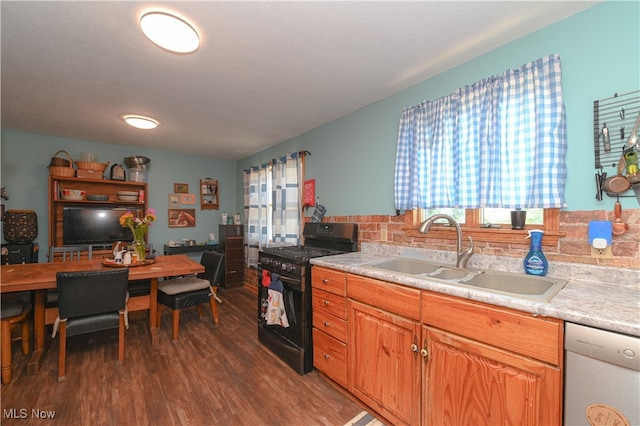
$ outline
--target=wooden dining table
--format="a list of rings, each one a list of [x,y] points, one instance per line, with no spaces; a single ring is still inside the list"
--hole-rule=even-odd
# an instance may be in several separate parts
[[[104,259],[98,260],[93,259],[70,262],[36,263],[28,264],[4,265],[0,266],[0,292],[5,293],[27,291],[34,291],[34,350],[27,364],[27,374],[37,374],[45,346],[45,306],[47,290],[56,288],[56,273],[61,272],[74,272],[110,269],[124,266],[116,266]],[[128,305],[129,310],[149,309],[149,325],[152,346],[158,342],[158,330],[156,320],[158,278],[192,274],[204,272],[204,266],[186,255],[171,255],[169,256],[156,256],[154,260],[149,260],[142,264],[129,266],[129,280],[138,280],[151,279],[150,291],[148,295],[140,296],[129,300]]]

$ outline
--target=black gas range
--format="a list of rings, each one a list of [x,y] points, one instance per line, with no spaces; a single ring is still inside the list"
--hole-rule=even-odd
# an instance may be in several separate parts
[[[310,259],[317,257],[328,256],[357,251],[358,229],[356,224],[342,223],[306,223],[303,230],[304,245],[271,247],[264,248],[259,252],[258,271],[258,339],[267,347],[300,374],[305,374],[313,370],[311,282],[311,270]]]

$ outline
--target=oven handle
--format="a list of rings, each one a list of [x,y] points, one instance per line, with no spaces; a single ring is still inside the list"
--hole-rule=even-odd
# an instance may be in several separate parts
[[[295,285],[299,285],[300,281],[299,279],[295,279],[280,275],[279,278],[281,281],[290,283]]]
[[[258,274],[261,280],[262,272],[264,270],[266,270],[273,274],[274,273],[278,274],[281,281],[286,282],[299,286],[300,282],[300,279],[292,278],[282,275],[277,271],[273,271],[270,269],[266,267],[259,266],[258,269]]]

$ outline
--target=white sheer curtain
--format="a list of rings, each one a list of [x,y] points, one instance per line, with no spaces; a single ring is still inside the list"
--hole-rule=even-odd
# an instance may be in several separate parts
[[[301,244],[301,226],[302,220],[301,197],[301,189],[304,178],[304,153],[295,152],[274,160],[270,163],[244,170],[244,204],[245,232],[248,249],[246,253],[247,266],[253,267],[257,266],[259,250],[271,242],[297,245]]]
[[[400,121],[395,176],[395,206],[400,210],[442,208],[543,208],[566,207],[564,192],[567,174],[565,157],[567,149],[565,112],[562,94],[560,60],[559,55],[550,55],[501,74],[459,89],[448,96],[404,109]]]

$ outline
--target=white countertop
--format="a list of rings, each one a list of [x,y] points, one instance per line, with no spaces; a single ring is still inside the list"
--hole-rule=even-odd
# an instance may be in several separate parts
[[[640,336],[640,270],[623,270],[618,268],[586,267],[582,264],[572,271],[561,265],[550,268],[549,277],[568,279],[568,282],[549,303],[508,296],[423,278],[414,278],[410,276],[367,267],[366,264],[405,254],[398,252],[385,253],[377,246],[372,250],[310,259],[312,264],[409,286],[519,310],[603,329],[636,336]],[[476,255],[478,265],[473,265],[473,269],[486,269],[477,266],[488,261]],[[558,274],[564,272],[568,275],[551,275],[552,271]],[[607,277],[611,282],[602,282],[602,277]],[[592,281],[592,277],[597,277],[601,281]],[[494,263],[497,259],[488,259]],[[442,258],[433,260],[442,261]]]

